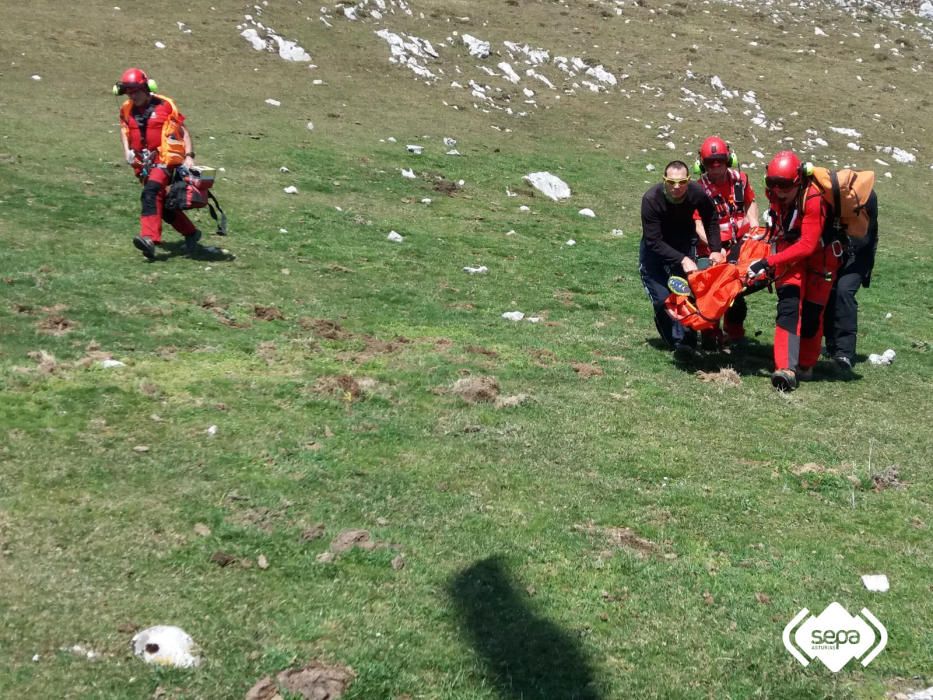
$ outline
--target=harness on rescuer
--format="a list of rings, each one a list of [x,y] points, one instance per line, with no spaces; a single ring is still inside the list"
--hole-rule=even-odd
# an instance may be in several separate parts
[[[750,225],[745,218],[745,186],[741,173],[732,167],[727,170],[730,186],[731,196],[727,199],[714,189],[705,177],[699,178],[699,183],[716,207],[720,223],[720,233],[723,241],[727,241],[731,245],[741,238],[748,232]],[[736,219],[740,219],[742,223],[737,223]]]
[[[180,166],[184,162],[186,153],[183,127],[179,120],[179,113],[173,99],[152,92],[153,97],[169,105],[170,113],[163,123],[160,143],[155,150],[159,157],[159,164],[170,168]],[[132,101],[128,99],[121,106],[120,114],[121,130],[129,137],[130,123],[135,120],[132,110],[133,106]]]

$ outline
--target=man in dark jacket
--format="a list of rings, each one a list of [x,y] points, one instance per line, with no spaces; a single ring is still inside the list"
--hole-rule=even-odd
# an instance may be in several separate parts
[[[667,283],[670,276],[684,276],[696,270],[696,231],[693,217],[694,211],[698,211],[711,249],[710,262],[719,262],[723,260],[716,207],[699,184],[691,182],[687,165],[681,161],[673,161],[664,168],[663,182],[650,188],[642,198],[641,212],[643,235],[640,248],[639,267],[645,290],[654,308],[656,326],[661,337],[674,352],[677,359],[686,359],[694,354],[697,340],[695,332],[672,320],[665,310],[664,302],[669,294]]]

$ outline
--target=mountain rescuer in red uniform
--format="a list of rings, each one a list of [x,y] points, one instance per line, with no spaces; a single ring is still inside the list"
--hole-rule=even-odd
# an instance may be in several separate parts
[[[728,252],[733,245],[749,235],[757,235],[759,213],[754,191],[746,174],[736,168],[737,161],[729,145],[719,136],[710,136],[702,143],[694,169],[701,174],[698,182],[716,206],[719,217],[719,226],[722,250]],[[747,307],[744,295],[737,297],[724,316],[723,329],[730,344],[741,344],[745,338],[744,322],[747,315]],[[699,214],[697,211],[694,216],[698,238],[698,256],[705,257],[710,250]],[[717,342],[722,335],[716,330]]]
[[[169,223],[183,236],[186,251],[191,254],[204,250],[198,242],[202,234],[182,211],[164,208],[166,191],[172,180],[176,167],[183,166],[190,169],[195,164],[195,155],[190,134],[183,125],[185,119],[170,98],[154,93],[157,85],[139,68],[130,68],[123,72],[120,81],[114,85],[114,94],[127,96],[120,109],[121,138],[126,160],[133,168],[143,187],[141,197],[140,233],[132,241],[149,261],[155,258],[155,247],[161,243],[162,220]]]
[[[818,187],[810,181],[808,170],[792,151],[781,151],[769,162],[766,172],[766,192],[770,205],[769,235],[772,242],[772,254],[751,264],[748,271],[749,278],[772,277],[776,283],[778,297],[774,343],[775,371],[771,374],[772,385],[780,391],[790,391],[797,387],[798,380],[809,380],[820,353],[823,315],[839,262],[842,247],[828,238],[828,207]]]

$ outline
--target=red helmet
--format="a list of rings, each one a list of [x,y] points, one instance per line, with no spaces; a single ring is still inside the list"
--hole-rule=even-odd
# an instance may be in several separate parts
[[[792,151],[781,151],[774,156],[767,166],[766,173],[766,184],[770,187],[777,185],[791,186],[801,183],[803,167],[800,160],[796,154]]]
[[[699,153],[700,159],[702,161],[717,159],[730,160],[731,154],[731,149],[724,140],[717,136],[711,136],[706,139],[701,146]]]
[[[129,68],[123,72],[121,78],[114,87],[115,94],[125,94],[128,92],[141,89],[151,92],[151,82],[148,76],[143,70],[136,68]]]

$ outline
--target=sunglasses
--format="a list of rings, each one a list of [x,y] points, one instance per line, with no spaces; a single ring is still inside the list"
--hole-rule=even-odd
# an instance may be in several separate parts
[[[790,189],[799,185],[798,180],[794,179],[778,177],[765,177],[766,186],[770,189]]]
[[[670,178],[664,177],[663,180],[666,184],[673,186],[680,186],[686,184],[691,180],[689,176],[685,178]]]
[[[720,165],[726,165],[728,161],[728,157],[717,157],[713,158],[704,159],[703,163],[705,167],[712,167]]]

